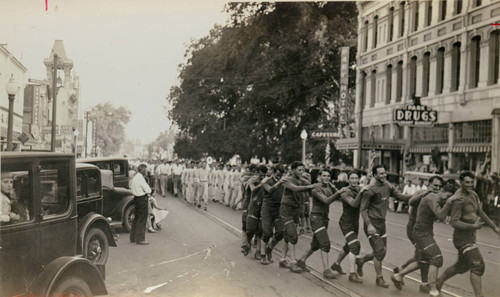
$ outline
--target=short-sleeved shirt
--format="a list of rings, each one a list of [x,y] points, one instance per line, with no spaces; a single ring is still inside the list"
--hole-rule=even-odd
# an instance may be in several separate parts
[[[301,201],[301,196],[296,194],[298,193],[289,189],[284,186],[283,195],[282,199],[281,204],[290,206],[291,207],[296,207],[296,208],[300,207]],[[297,186],[302,186],[307,184],[303,181],[293,176],[287,176],[286,179],[285,183],[291,183]]]
[[[271,192],[269,193],[265,191],[264,200],[264,202],[273,207],[279,207],[281,203],[281,201],[283,194],[283,186],[281,185],[275,189]],[[274,177],[270,177],[265,183],[272,187],[277,183],[277,181]]]
[[[319,195],[324,195],[322,196],[328,197],[332,195],[336,192],[336,189],[333,189],[331,186],[327,185],[323,185],[320,187],[316,188],[311,191],[312,193],[312,198],[313,196],[312,202],[313,206],[312,207],[311,214],[320,214],[326,216],[328,216],[329,212],[329,209],[330,205],[323,202],[319,199],[318,198]]]

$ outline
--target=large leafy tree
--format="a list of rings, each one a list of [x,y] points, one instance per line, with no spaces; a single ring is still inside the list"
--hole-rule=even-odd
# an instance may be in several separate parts
[[[170,116],[187,137],[176,146],[177,154],[182,155],[181,149],[195,146],[197,153],[205,152],[215,157],[227,159],[237,153],[247,160],[254,155],[276,160],[280,155],[282,160],[287,162],[300,159],[300,133],[302,129],[312,130],[320,128],[335,131],[338,123],[337,117],[328,106],[329,101],[336,102],[340,69],[340,46],[356,46],[357,11],[353,2],[302,3],[279,3],[231,3],[226,6],[226,11],[231,17],[227,25],[214,27],[208,36],[192,42],[186,53],[186,63],[180,67],[180,85],[172,88],[168,98],[173,107]],[[313,146],[324,146],[325,142],[311,141],[311,151],[321,152]],[[314,155],[316,161],[324,157],[324,152]],[[354,61],[355,49],[350,59]]]
[[[121,145],[125,140],[125,134],[124,127],[130,121],[131,112],[127,109],[123,107],[114,107],[110,101],[93,106],[89,112],[89,119],[96,123],[96,145],[101,148],[101,151],[104,156],[109,156],[118,153]]]

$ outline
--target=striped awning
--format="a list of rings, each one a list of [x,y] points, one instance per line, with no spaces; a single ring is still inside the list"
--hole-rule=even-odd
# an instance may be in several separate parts
[[[491,152],[491,145],[461,145],[459,146],[457,145],[452,148],[452,152],[455,153],[476,153]]]
[[[410,153],[426,153],[431,154],[435,146],[417,146],[415,147],[410,147],[409,150]],[[439,150],[441,153],[445,153],[448,152],[448,147],[446,146],[441,146],[440,145]]]

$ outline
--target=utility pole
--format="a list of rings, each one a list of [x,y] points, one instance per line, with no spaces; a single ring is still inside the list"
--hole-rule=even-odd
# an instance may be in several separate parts
[[[52,94],[53,98],[52,117],[52,129],[51,148],[51,152],[55,152],[56,129],[56,117],[57,101],[56,103],[57,92],[56,87],[57,87],[56,83],[57,77],[57,55],[58,54],[54,53],[53,75],[53,82],[52,80],[53,89]]]
[[[86,121],[85,138],[85,158],[87,157],[88,151],[88,113],[90,112],[86,111],[85,114],[86,112]]]

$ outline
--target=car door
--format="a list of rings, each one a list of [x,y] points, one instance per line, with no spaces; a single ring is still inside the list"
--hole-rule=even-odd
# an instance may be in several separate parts
[[[128,170],[128,166],[127,162],[122,161],[118,160],[114,160],[112,163],[113,173],[114,182],[114,186],[118,187],[129,188]]]
[[[2,165],[1,169],[3,182],[5,177],[11,175],[13,182],[13,187],[8,196],[10,200],[10,213],[16,214],[7,221],[3,220],[0,224],[0,291],[2,296],[11,296],[26,293],[29,285],[36,275],[40,268],[38,259],[39,251],[38,243],[39,241],[39,235],[38,214],[35,210],[37,205],[34,194],[34,170],[33,163],[17,158],[10,159],[2,158]]]
[[[38,177],[40,190],[38,191],[40,202],[41,219],[40,224],[40,260],[42,265],[46,265],[56,258],[62,256],[72,256],[76,254],[77,231],[77,214],[75,198],[76,194],[76,182],[75,177],[76,173],[74,160],[69,158],[57,159],[46,159],[40,162],[38,168]]]

